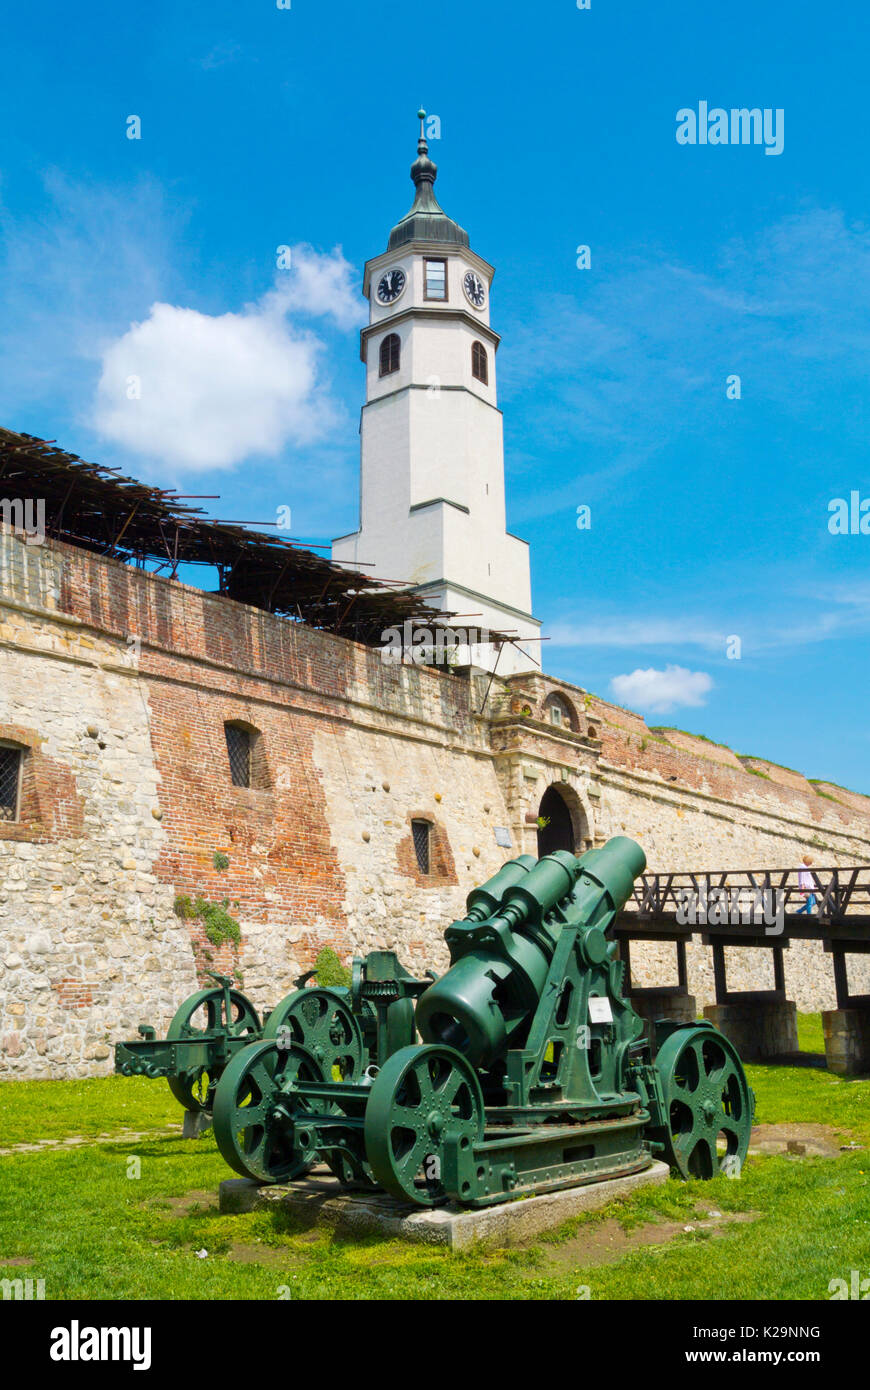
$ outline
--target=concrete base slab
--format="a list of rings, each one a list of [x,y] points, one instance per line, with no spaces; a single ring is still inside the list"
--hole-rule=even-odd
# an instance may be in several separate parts
[[[221,1213],[239,1213],[279,1206],[314,1225],[326,1225],[347,1233],[377,1234],[414,1243],[441,1245],[457,1251],[478,1243],[502,1247],[517,1244],[556,1227],[581,1212],[595,1209],[642,1186],[664,1184],[670,1175],[668,1165],[654,1160],[644,1171],[625,1177],[600,1181],[480,1209],[463,1208],[453,1205],[428,1210],[409,1205],[380,1192],[349,1192],[323,1168],[315,1169],[306,1179],[280,1186],[263,1186],[246,1179],[227,1179],[220,1184],[219,1197]]]

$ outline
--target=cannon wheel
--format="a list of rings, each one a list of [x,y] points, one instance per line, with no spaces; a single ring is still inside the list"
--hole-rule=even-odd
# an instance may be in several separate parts
[[[261,1040],[250,1045],[237,1054],[223,1072],[216,1090],[214,1108],[214,1132],[218,1147],[226,1162],[242,1176],[267,1183],[287,1182],[305,1174],[315,1161],[317,1153],[304,1129],[304,1117],[310,1108],[307,1102],[292,1095],[292,1083],[297,1080],[323,1082],[325,1078],[318,1062],[307,1050],[294,1043],[284,1047],[280,1040]],[[275,1104],[280,1098],[295,1117],[292,1126],[274,1116]]]
[[[376,1181],[395,1197],[423,1206],[435,1206],[447,1200],[449,1194],[442,1181],[445,1135],[456,1136],[462,1148],[484,1137],[484,1103],[477,1075],[463,1056],[452,1048],[435,1044],[405,1047],[392,1055],[380,1070],[372,1086],[365,1114],[364,1129],[366,1156]]]
[[[732,1043],[710,1024],[677,1029],[665,1040],[654,1061],[661,1080],[667,1120],[665,1130],[654,1135],[663,1143],[665,1160],[685,1178],[710,1179],[720,1171],[738,1177],[748,1150],[754,1110],[754,1095],[748,1084],[740,1058]]]
[[[345,997],[334,989],[314,987],[297,990],[284,998],[269,1015],[262,1034],[264,1039],[282,1036],[310,1051],[322,1068],[327,1080],[354,1081],[360,1079],[365,1063],[365,1050],[361,1029]]]
[[[183,1002],[172,1019],[167,1032],[167,1040],[172,1041],[218,1033],[224,1025],[223,1016],[224,991],[219,986],[194,993]],[[215,1090],[220,1073],[210,1075],[205,1067],[196,1067],[187,1072],[167,1078],[169,1087],[173,1095],[186,1110],[212,1112]],[[231,988],[230,999],[234,1016],[229,1022],[228,1034],[233,1037],[249,1037],[252,1042],[261,1035],[261,1024],[256,1009],[244,994]]]

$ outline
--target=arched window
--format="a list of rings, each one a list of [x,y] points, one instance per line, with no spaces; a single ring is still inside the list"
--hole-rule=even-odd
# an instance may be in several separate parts
[[[547,699],[545,703],[546,716],[551,724],[572,730],[577,730],[577,719],[569,701],[559,694],[553,692]]]
[[[488,384],[488,363],[486,350],[481,342],[475,341],[472,346],[472,376],[484,384]]]
[[[399,336],[392,332],[384,338],[380,345],[380,357],[379,374],[381,378],[399,371],[400,365],[400,353],[401,345]]]

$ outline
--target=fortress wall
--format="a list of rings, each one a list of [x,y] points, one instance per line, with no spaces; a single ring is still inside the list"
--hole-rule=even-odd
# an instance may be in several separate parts
[[[473,715],[468,682],[451,674],[383,665],[377,652],[66,546],[46,544],[34,571],[32,552],[7,563],[0,605],[0,735],[36,748],[45,826],[0,825],[0,1076],[79,1075],[111,1071],[110,1044],[146,1020],[161,1030],[207,968],[236,974],[260,1010],[274,1005],[327,943],[344,959],[375,946],[395,948],[414,969],[445,963],[444,922],[461,913],[466,893],[503,863],[492,828],[508,821],[483,721]],[[229,776],[224,721],[241,721],[259,730],[264,756],[262,786],[234,787]],[[176,895],[228,902],[241,927],[241,946],[209,942],[201,922],[175,916]],[[432,872],[424,879],[417,867],[409,822],[418,815],[432,821]],[[23,542],[4,535],[1,549],[15,558]],[[215,866],[216,851],[230,860],[226,869]]]
[[[394,948],[413,970],[444,967],[443,929],[461,910],[467,892],[517,851],[536,851],[539,799],[552,782],[572,801],[578,833],[599,844],[610,834],[633,834],[645,847],[651,870],[794,865],[808,848],[818,864],[870,862],[870,802],[857,794],[794,777],[755,776],[730,751],[673,730],[649,730],[642,717],[540,674],[494,682],[484,714],[479,713],[488,681],[412,666],[386,666],[376,651],[66,545],[30,546],[0,535],[0,737],[27,747],[28,789],[21,823],[0,825],[0,1076],[80,1075],[111,1070],[110,1044],[146,1020],[161,1029],[207,968],[236,973],[259,1008],[272,1007],[327,943],[344,959],[375,947]],[[786,956],[788,986],[803,1009],[832,1002],[831,968],[816,946],[793,946]],[[228,902],[241,927],[241,945],[209,943],[202,922],[176,916],[176,896]],[[223,732],[226,720],[240,721],[259,732],[256,787],[232,786]],[[670,983],[675,973],[672,947],[637,949],[632,963],[641,983]],[[729,964],[734,989],[768,985],[769,953],[743,951]],[[714,998],[708,951],[693,948],[689,974],[700,1005]],[[420,875],[410,836],[414,817],[432,824],[432,873]],[[545,702],[556,691],[573,709],[573,727],[554,729]],[[495,844],[498,826],[509,828],[512,850]]]
[[[110,1043],[155,1012],[169,1018],[178,1000],[196,987],[188,934],[173,912],[173,893],[154,871],[166,834],[151,812],[157,805],[157,778],[153,761],[146,703],[137,675],[126,666],[120,643],[31,600],[50,598],[56,572],[51,554],[34,549],[16,557],[17,584],[11,583],[9,566],[0,616],[0,736],[26,747],[26,782],[20,823],[0,822],[0,1076],[78,1076],[109,1070]],[[4,549],[22,546],[7,536]]]

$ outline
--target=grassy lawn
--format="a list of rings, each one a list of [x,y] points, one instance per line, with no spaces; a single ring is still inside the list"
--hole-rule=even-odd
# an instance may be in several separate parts
[[[296,1225],[279,1211],[222,1217],[217,1208],[217,1184],[230,1174],[209,1134],[185,1143],[176,1132],[110,1144],[93,1136],[127,1128],[145,1130],[178,1123],[181,1114],[164,1084],[136,1078],[5,1084],[0,1087],[0,1145],[63,1134],[89,1136],[87,1145],[0,1157],[0,1259],[24,1258],[31,1263],[0,1271],[4,1276],[44,1278],[46,1298],[110,1298],[277,1299],[283,1286],[293,1298],[402,1299],[539,1298],[574,1299],[585,1285],[593,1299],[827,1298],[829,1281],[856,1269],[870,1273],[870,1151],[844,1152],[822,1157],[750,1156],[741,1179],[684,1184],[674,1180],[572,1222],[529,1248],[454,1255],[376,1238],[352,1239]],[[844,1081],[810,1068],[749,1067],[760,1123],[815,1122],[870,1146],[870,1081]],[[589,1251],[603,1231],[654,1233],[660,1223],[663,1243],[633,1247],[609,1264],[589,1264]],[[715,1232],[697,1225],[709,1208],[725,1217]],[[807,1038],[819,1027],[810,1020],[802,1026]],[[132,1159],[139,1159],[140,1176],[130,1176]]]

